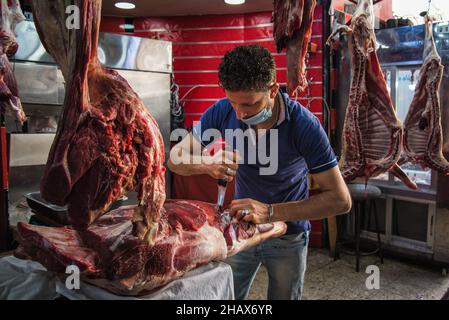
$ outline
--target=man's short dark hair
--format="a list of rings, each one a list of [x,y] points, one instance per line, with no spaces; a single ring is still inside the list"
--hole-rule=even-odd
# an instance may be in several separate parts
[[[276,70],[274,58],[267,49],[259,45],[246,45],[239,46],[226,53],[219,67],[219,80],[221,85],[225,90],[232,91],[267,91],[276,79]]]

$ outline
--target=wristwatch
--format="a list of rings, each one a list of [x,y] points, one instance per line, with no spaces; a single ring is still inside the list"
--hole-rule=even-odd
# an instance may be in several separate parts
[[[272,221],[273,216],[274,212],[274,206],[273,208],[272,204],[269,204],[268,210],[269,214],[269,217],[268,222],[271,223]]]

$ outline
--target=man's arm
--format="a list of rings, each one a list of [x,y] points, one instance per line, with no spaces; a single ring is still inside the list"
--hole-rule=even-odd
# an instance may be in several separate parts
[[[351,208],[351,198],[349,192],[337,166],[326,171],[311,175],[313,179],[320,187],[320,193],[305,200],[275,204],[273,203],[274,213],[271,221],[319,220],[331,216],[347,213]],[[234,200],[231,204],[231,215],[235,215],[238,217],[240,210],[245,209],[250,209],[250,214],[242,218],[245,221],[251,221],[255,223],[267,223],[269,220],[269,214],[268,205],[251,199]]]
[[[185,136],[181,142],[174,146],[170,152],[170,157],[167,163],[168,168],[175,173],[184,176],[190,176],[194,175],[207,174],[216,179],[221,179],[226,178],[230,181],[232,181],[236,173],[237,167],[237,154],[228,151],[218,152],[212,157],[202,153],[202,146],[190,133]],[[227,168],[232,169],[232,175],[227,174]]]

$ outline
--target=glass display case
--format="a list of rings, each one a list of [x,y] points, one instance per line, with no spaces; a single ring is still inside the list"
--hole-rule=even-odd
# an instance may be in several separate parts
[[[410,65],[383,65],[383,71],[389,93],[391,97],[398,117],[401,122],[404,123],[411,103],[414,95],[416,86],[419,80],[420,64],[412,64]],[[436,183],[432,184],[432,170],[423,168],[419,165],[408,163],[401,165],[402,170],[422,189],[435,189]],[[392,184],[398,186],[402,184],[397,178],[388,173],[385,173],[373,179],[380,181],[388,181]]]
[[[396,97],[394,103],[396,108],[396,112],[400,120],[404,123],[407,114],[414,95],[417,82],[419,79],[420,65],[416,66],[410,66],[398,68],[396,74]],[[418,185],[431,186],[431,177],[432,173],[430,169],[424,169],[419,165],[418,165],[408,163],[401,166],[405,173]]]

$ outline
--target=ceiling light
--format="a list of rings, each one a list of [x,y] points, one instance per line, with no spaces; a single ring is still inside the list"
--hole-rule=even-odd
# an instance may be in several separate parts
[[[116,4],[115,2],[115,7],[122,9],[134,9],[136,7],[135,4],[128,2],[117,2]]]
[[[245,0],[224,0],[225,3],[232,5],[237,5],[244,4],[245,2]]]
[[[134,24],[121,24],[119,27],[124,30],[129,29],[133,29],[135,28]]]

